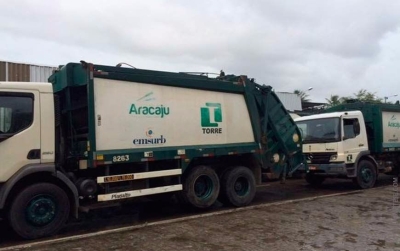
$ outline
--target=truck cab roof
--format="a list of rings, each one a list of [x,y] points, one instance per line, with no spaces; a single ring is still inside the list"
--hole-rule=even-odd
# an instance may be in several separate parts
[[[38,91],[42,93],[52,93],[53,91],[52,85],[51,83],[41,82],[0,82],[0,90],[5,90],[3,89],[12,90],[34,90]]]
[[[317,114],[313,115],[305,116],[294,119],[295,122],[300,121],[316,119],[327,118],[341,117],[343,115],[360,115],[361,113],[361,111],[344,111],[342,112],[334,112]]]

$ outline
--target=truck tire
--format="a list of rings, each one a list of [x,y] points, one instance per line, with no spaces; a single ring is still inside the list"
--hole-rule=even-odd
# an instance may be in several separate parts
[[[228,169],[223,175],[221,181],[221,193],[219,198],[222,203],[232,205],[236,207],[240,207],[248,205],[252,202],[255,196],[256,192],[256,184],[254,176],[252,172],[249,168],[241,166]]]
[[[313,175],[313,174],[308,173],[305,178],[306,182],[312,186],[318,186],[322,185],[323,181],[324,183],[325,177]]]
[[[353,179],[353,181],[358,187],[362,189],[366,189],[374,187],[375,184],[377,179],[377,174],[375,166],[371,162],[366,160],[363,160],[359,162],[357,170],[357,177]]]
[[[36,239],[54,234],[61,229],[69,217],[70,203],[67,194],[59,187],[50,183],[38,183],[27,187],[17,194],[10,207],[8,218],[10,225],[15,232],[20,236],[26,239]]]
[[[220,189],[220,184],[218,176],[212,168],[208,166],[198,166],[190,170],[188,174],[183,181],[183,190],[181,194],[181,198],[184,202],[188,203],[197,208],[207,208],[213,205],[216,201],[218,197]]]

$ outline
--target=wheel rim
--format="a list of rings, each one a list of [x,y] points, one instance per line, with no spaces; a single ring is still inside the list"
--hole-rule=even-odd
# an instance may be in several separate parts
[[[55,218],[56,212],[56,204],[53,198],[49,196],[44,195],[40,195],[32,199],[28,204],[26,208],[26,217],[27,221],[33,225],[38,226],[43,226],[49,224]]]
[[[211,178],[205,175],[202,175],[197,178],[194,185],[195,196],[201,199],[206,199],[211,196],[212,193],[214,188],[213,182]]]
[[[372,173],[370,169],[365,167],[363,168],[362,168],[361,172],[361,176],[362,180],[364,183],[368,183],[371,182],[373,174]]]
[[[240,177],[235,181],[234,186],[234,190],[236,194],[240,196],[244,196],[249,193],[250,188],[250,184],[248,180],[247,179],[243,177]]]

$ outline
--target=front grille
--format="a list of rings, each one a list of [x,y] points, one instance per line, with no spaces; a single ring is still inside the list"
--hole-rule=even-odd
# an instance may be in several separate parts
[[[310,163],[312,164],[325,164],[329,163],[330,157],[333,155],[337,155],[337,152],[330,152],[328,153],[310,153],[306,154],[307,160],[312,162]]]

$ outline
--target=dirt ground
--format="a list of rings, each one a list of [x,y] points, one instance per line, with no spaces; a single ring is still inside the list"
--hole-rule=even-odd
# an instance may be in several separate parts
[[[165,250],[193,250],[197,251],[244,250],[254,251],[263,250],[285,251],[296,250],[358,250],[362,251],[371,250],[400,250],[400,206],[398,202],[398,189],[392,185],[368,190],[359,193],[352,194],[266,207],[174,223],[156,226],[151,226],[136,230],[105,235],[61,243],[34,247],[28,250],[37,250],[46,251],[55,250],[60,251],[99,250],[152,250],[156,251]]]

